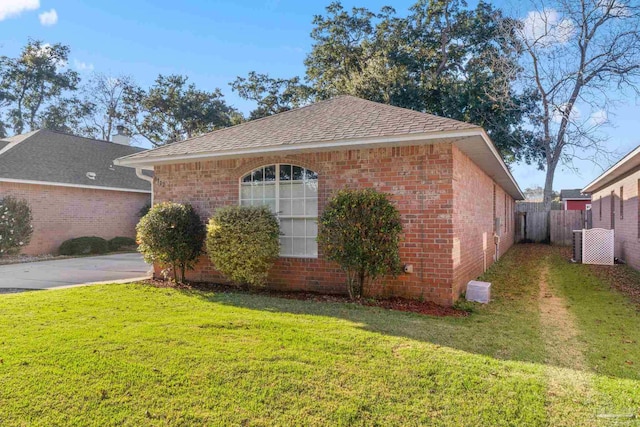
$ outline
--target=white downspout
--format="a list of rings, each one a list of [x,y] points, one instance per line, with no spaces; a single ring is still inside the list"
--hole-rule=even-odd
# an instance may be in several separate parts
[[[151,183],[151,206],[153,206],[154,198],[154,193],[153,184],[154,178],[146,175],[141,172],[143,172],[142,168],[135,168],[135,172],[137,177],[141,179]]]

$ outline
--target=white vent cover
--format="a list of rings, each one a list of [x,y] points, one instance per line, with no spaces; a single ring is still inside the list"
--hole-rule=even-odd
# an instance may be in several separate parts
[[[585,264],[612,265],[614,264],[614,230],[610,230],[599,228],[592,229],[583,229],[582,254],[582,262]]]
[[[491,283],[487,282],[475,281],[473,280],[469,282],[468,281],[465,297],[468,301],[471,301],[483,303],[489,303],[490,297]]]

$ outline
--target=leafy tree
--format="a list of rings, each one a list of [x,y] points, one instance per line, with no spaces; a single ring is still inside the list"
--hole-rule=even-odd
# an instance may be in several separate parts
[[[27,201],[10,196],[5,196],[0,202],[0,256],[16,254],[29,243],[33,232],[31,210]]]
[[[535,159],[546,172],[544,191],[544,202],[548,211],[551,207],[553,182],[556,169],[561,162],[570,166],[574,157],[600,159],[608,153],[604,146],[605,137],[600,130],[607,123],[608,111],[631,93],[640,94],[637,84],[640,77],[640,6],[635,2],[624,0],[551,0],[540,7],[538,2],[531,2],[533,10],[523,19],[506,28],[507,32],[516,34],[523,53],[518,69],[521,73],[521,85],[535,94],[535,109],[528,114],[529,124],[535,130],[536,138],[525,146],[531,158]]]
[[[526,151],[520,151],[519,147],[533,138],[532,131],[521,126],[523,116],[533,105],[532,92],[515,93],[512,88],[518,52],[517,46],[502,29],[509,21],[500,11],[481,1],[475,9],[466,9],[465,2],[444,0],[419,0],[410,10],[407,17],[398,17],[395,10],[388,6],[375,13],[365,8],[354,8],[349,12],[338,2],[331,3],[326,9],[326,15],[315,16],[311,36],[314,41],[312,49],[305,61],[307,90],[312,99],[325,99],[341,94],[350,94],[371,100],[469,122],[483,126],[509,161],[528,155]],[[290,106],[291,91],[281,90],[277,84],[291,80],[268,79],[269,87],[277,90],[238,91],[240,96],[258,102],[258,109],[251,117],[264,115],[265,106]],[[241,83],[265,83],[259,80],[239,79],[231,86]],[[258,84],[244,84],[244,89],[263,88]],[[249,76],[264,76],[253,72]]]
[[[327,204],[319,221],[318,243],[326,258],[339,264],[347,275],[347,290],[351,298],[360,298],[371,283],[383,275],[391,273],[395,275],[401,272],[401,264],[399,254],[399,241],[402,228],[399,212],[389,200],[387,195],[371,189],[363,190],[341,190]]]
[[[193,83],[187,84],[187,76],[173,75],[167,76],[159,75],[152,87],[146,90],[134,85],[127,85],[124,90],[123,101],[123,110],[119,117],[123,120],[131,134],[138,134],[149,140],[155,147],[168,143],[182,140],[217,129],[230,126],[233,119],[237,120],[237,113],[226,104],[219,89],[212,92],[208,92],[197,89]]]
[[[67,133],[82,135],[93,136],[87,133],[85,122],[94,112],[94,108],[92,104],[75,97],[69,98],[60,98],[50,104],[39,114],[38,127],[40,127]]]
[[[11,58],[4,56],[0,58],[0,96],[6,105],[7,113],[6,122],[12,129],[14,133],[18,134],[38,128],[42,125],[39,121],[41,114],[52,102],[59,101],[67,91],[76,91],[79,80],[78,73],[72,70],[66,69],[70,48],[59,43],[51,45],[37,41],[30,40],[17,58]]]
[[[259,74],[253,71],[246,77],[237,77],[235,81],[230,84],[233,91],[237,92],[241,98],[257,102],[257,108],[250,113],[249,119],[251,120],[283,112],[304,105],[311,97],[311,88],[300,83],[300,78],[296,77],[289,79],[282,79],[272,78],[267,74]]]
[[[184,282],[186,269],[192,269],[202,251],[205,235],[205,228],[200,218],[191,205],[165,202],[153,206],[145,216],[141,219],[136,228],[137,232],[138,251],[142,253],[147,263],[156,263],[164,267],[172,269],[175,282]]]
[[[259,286],[266,282],[268,273],[279,256],[279,240],[280,230],[278,222],[274,214],[266,207],[229,206],[218,209],[209,222],[207,229],[206,245],[209,256],[216,269],[235,284]]]

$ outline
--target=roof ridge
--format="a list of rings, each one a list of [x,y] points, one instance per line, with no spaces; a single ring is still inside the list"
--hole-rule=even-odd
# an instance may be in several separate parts
[[[24,134],[14,135],[12,138],[19,136],[25,136],[25,137],[16,141],[11,141],[9,140],[7,145],[1,149],[0,150],[0,156],[1,156],[19,144],[31,138],[35,135],[39,133],[42,129],[36,129],[36,130],[28,132]]]
[[[38,132],[42,131],[56,133],[62,135],[88,140],[94,142],[104,143],[113,145],[118,146],[126,146],[132,148],[138,148],[142,150],[146,150],[142,147],[140,147],[129,145],[118,144],[107,140],[87,137],[57,130],[44,128],[38,130]]]

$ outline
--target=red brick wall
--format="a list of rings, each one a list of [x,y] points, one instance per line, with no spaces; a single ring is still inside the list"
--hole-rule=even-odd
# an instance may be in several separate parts
[[[502,256],[514,243],[515,223],[515,200],[509,195],[487,175],[467,156],[454,146],[453,148],[454,164],[453,184],[454,196],[453,223],[454,227],[453,262],[454,269],[453,290],[454,299],[466,290],[466,284],[483,273],[484,269],[489,267],[495,261],[496,249],[494,234],[494,185],[495,187],[495,215],[500,218],[500,235],[498,255]]]
[[[452,305],[459,293],[459,289],[453,289],[454,273],[452,253],[454,246],[454,147],[449,144],[342,151],[186,163],[155,166],[155,202],[172,201],[192,204],[205,220],[220,206],[238,204],[239,192],[239,178],[256,167],[277,163],[292,163],[312,169],[319,174],[319,208],[320,212],[330,196],[337,190],[347,187],[352,188],[372,187],[392,195],[392,199],[401,213],[404,231],[400,250],[402,263],[413,265],[414,272],[395,278],[385,277],[368,294],[376,295],[424,298],[442,304]],[[269,277],[269,286],[280,289],[292,289],[325,292],[345,292],[344,275],[335,265],[324,260],[320,252],[318,259],[280,258]],[[193,272],[188,273],[188,279],[199,281],[223,281],[204,255]],[[473,272],[476,276],[482,272],[464,252],[463,265],[471,264],[464,273],[457,273],[458,280]],[[491,211],[484,213],[483,221],[492,225]],[[484,175],[483,185],[492,185],[490,179]],[[473,200],[477,198],[477,191],[471,191]],[[474,173],[482,174],[474,164]],[[456,159],[467,161],[457,153]],[[462,192],[464,197],[469,197],[468,192]]]
[[[85,236],[97,236],[109,239],[118,236],[135,237],[135,226],[139,219],[137,215],[140,209],[150,201],[150,194],[76,188],[0,182],[0,197],[10,195],[27,200],[31,206],[34,232],[30,243],[22,252],[26,254],[56,253],[61,243],[70,238]]]
[[[625,261],[636,269],[640,269],[640,228],[638,187],[640,183],[640,170],[635,170],[624,177],[592,194],[592,224],[594,228],[600,228],[611,229],[611,202],[612,196],[614,202],[615,256]],[[620,204],[622,187],[622,213]],[[602,215],[599,214],[602,207]]]

